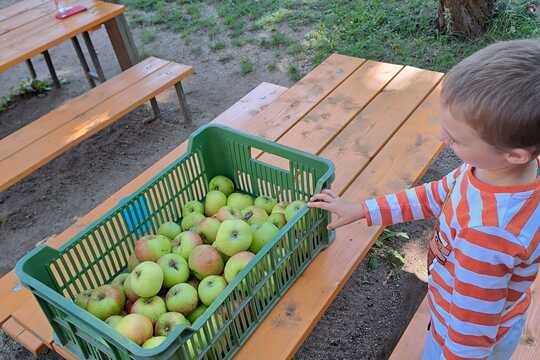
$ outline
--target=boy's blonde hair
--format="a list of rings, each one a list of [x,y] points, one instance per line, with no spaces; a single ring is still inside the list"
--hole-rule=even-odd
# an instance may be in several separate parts
[[[473,54],[456,65],[448,72],[443,83],[442,94],[443,104],[453,110],[457,110],[466,122],[477,131],[483,140],[492,145],[501,149],[521,148],[530,149],[535,157],[540,153],[540,40],[516,40],[496,43]]]

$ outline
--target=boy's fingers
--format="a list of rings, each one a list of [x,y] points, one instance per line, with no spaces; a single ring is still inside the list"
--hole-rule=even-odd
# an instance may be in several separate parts
[[[329,204],[325,202],[318,201],[316,202],[309,202],[307,203],[308,207],[313,208],[317,208],[322,209],[328,211],[330,211],[330,206]]]
[[[333,199],[331,196],[325,193],[320,193],[311,197],[310,202],[321,201],[327,202],[331,202]]]
[[[329,195],[330,196],[335,199],[336,198],[338,198],[338,196],[333,190],[329,189],[324,189],[322,192]]]

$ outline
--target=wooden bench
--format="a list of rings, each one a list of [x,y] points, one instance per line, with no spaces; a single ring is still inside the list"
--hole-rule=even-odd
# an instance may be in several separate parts
[[[58,108],[0,140],[0,191],[3,191],[18,181],[87,138],[115,122],[150,99],[157,117],[159,113],[154,96],[175,85],[185,119],[190,119],[181,83],[192,71],[192,67],[152,57],[132,67],[84,94],[67,102]]]

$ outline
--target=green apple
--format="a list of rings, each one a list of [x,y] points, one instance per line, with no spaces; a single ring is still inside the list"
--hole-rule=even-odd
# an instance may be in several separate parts
[[[231,194],[230,194],[227,200],[227,206],[234,209],[239,210],[241,210],[249,206],[252,206],[254,202],[252,197],[249,195],[241,193],[233,193]]]
[[[172,243],[173,247],[172,252],[180,255],[187,261],[192,251],[195,247],[203,244],[203,240],[196,232],[192,231],[186,231],[181,233],[174,239]]]
[[[125,304],[125,296],[123,291],[119,287],[112,285],[103,285],[93,291],[88,301],[86,310],[102,320],[104,320],[111,316],[120,314]]]
[[[161,224],[158,229],[158,235],[162,235],[172,240],[173,239],[182,231],[181,227],[177,223],[170,221]]]
[[[232,256],[238,252],[248,250],[252,241],[252,233],[249,224],[241,220],[225,220],[219,228],[216,240],[212,245],[219,251],[228,256]]]
[[[140,262],[137,257],[135,253],[136,252],[133,252],[128,259],[128,272],[132,272],[133,270]]]
[[[124,316],[117,315],[113,315],[109,317],[105,320],[106,323],[114,329],[119,322],[123,317]]]
[[[140,298],[134,303],[132,307],[131,312],[143,315],[150,319],[154,323],[158,320],[159,316],[167,312],[165,301],[161,297],[157,296],[146,298]]]
[[[122,289],[123,289],[123,285],[126,279],[129,275],[128,273],[121,273],[115,277],[111,283],[111,285],[114,285]]]
[[[78,294],[75,298],[75,304],[76,304],[80,307],[86,310],[88,306],[88,301],[90,300],[93,290],[94,289],[88,289]]]
[[[205,211],[205,215],[210,217],[214,215],[218,212],[220,208],[226,205],[227,201],[227,196],[220,191],[212,190],[207,193],[205,199],[204,205]]]
[[[192,324],[201,316],[205,313],[204,312],[209,308],[206,305],[202,304],[200,304],[192,313],[188,315],[188,319],[191,323]]]
[[[167,237],[159,235],[158,236],[152,235],[147,235],[140,239],[136,242],[134,251],[138,260],[142,262],[145,261],[156,261],[162,256],[170,252],[171,248],[170,242]]]
[[[247,251],[242,251],[232,256],[227,262],[224,269],[224,277],[227,283],[231,283],[239,272],[241,272],[256,255],[252,253]]]
[[[233,181],[228,178],[224,176],[219,175],[212,178],[209,183],[209,190],[217,190],[223,193],[227,196],[229,196],[234,190],[234,185]]]
[[[221,222],[215,218],[211,217],[207,217],[197,224],[195,228],[195,232],[200,236],[204,243],[211,244],[215,241],[218,230],[221,224]]]
[[[190,268],[195,276],[200,280],[209,275],[214,275],[221,274],[224,266],[222,258],[218,251],[213,247],[209,245],[199,245],[193,249],[188,262]]]
[[[174,286],[167,292],[166,299],[166,304],[169,311],[181,313],[186,315],[190,313],[195,310],[198,304],[197,290],[189,284],[185,283],[181,283]]]
[[[206,217],[202,214],[197,212],[193,212],[188,214],[182,219],[181,224],[182,230],[186,231],[190,230]]]
[[[188,202],[183,206],[182,207],[182,217],[186,217],[187,215],[191,213],[195,213],[204,214],[204,207],[201,201],[193,200]]]
[[[227,286],[227,282],[223,276],[215,275],[210,275],[202,280],[198,287],[198,291],[199,297],[201,301],[204,305],[209,306],[219,295]]]
[[[162,251],[162,255],[170,253],[172,249],[171,240],[171,239],[166,236],[162,235],[156,235],[156,241],[158,241],[160,243]]]
[[[133,302],[137,300],[139,297],[133,290],[131,286],[131,275],[130,273],[126,279],[125,279],[123,287],[124,293],[125,294],[127,299]]]
[[[305,202],[301,200],[297,200],[290,203],[285,210],[285,212],[286,220],[289,221],[293,218],[297,211],[298,211],[306,206]]]
[[[282,213],[284,216],[285,214],[285,210],[289,204],[288,202],[284,201],[277,203],[273,208],[271,212],[272,213]]]
[[[159,292],[163,283],[163,272],[160,266],[154,262],[146,261],[139,264],[133,271],[130,276],[129,280],[131,288],[135,294],[136,294],[140,297],[146,298],[154,296]]]
[[[115,329],[117,332],[139,345],[141,345],[153,336],[153,325],[150,319],[145,316],[140,314],[133,313],[127,315],[120,320],[116,326]]]
[[[264,209],[252,206],[251,206],[244,208],[241,212],[242,216],[242,220],[243,220],[250,224],[261,224],[265,222],[267,220],[268,216],[265,210]]]
[[[187,281],[190,275],[190,271],[186,260],[181,256],[177,254],[167,254],[158,259],[158,264],[161,268],[163,272],[163,287],[169,288],[177,284]]]
[[[154,336],[147,340],[142,346],[145,349],[149,349],[157,347],[166,339],[166,336]]]
[[[277,203],[277,200],[274,199],[266,196],[260,196],[255,199],[254,204],[256,207],[261,208],[265,210],[267,214],[270,214]]]
[[[253,237],[253,240],[249,249],[252,252],[256,254],[269,242],[270,242],[279,231],[279,229],[271,223],[267,222],[262,224],[255,224],[251,225]]]
[[[183,314],[176,312],[168,312],[161,315],[156,323],[155,328],[155,335],[164,336],[168,336],[174,329],[176,327],[180,325],[191,326],[191,324],[186,318]]]
[[[283,227],[287,222],[285,215],[282,213],[273,213],[269,215],[266,221],[273,224],[274,225],[279,229]]]
[[[226,220],[241,219],[241,212],[228,206],[225,206],[220,208],[218,212],[214,215],[215,218],[221,222],[222,222]]]

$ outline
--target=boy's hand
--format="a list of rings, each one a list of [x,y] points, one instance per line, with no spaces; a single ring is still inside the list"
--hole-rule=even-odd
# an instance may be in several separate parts
[[[331,230],[335,229],[361,219],[365,218],[364,208],[360,204],[352,203],[340,198],[334,191],[325,188],[322,192],[311,197],[307,205],[310,207],[323,209],[337,215],[337,219],[330,223],[327,228]]]

